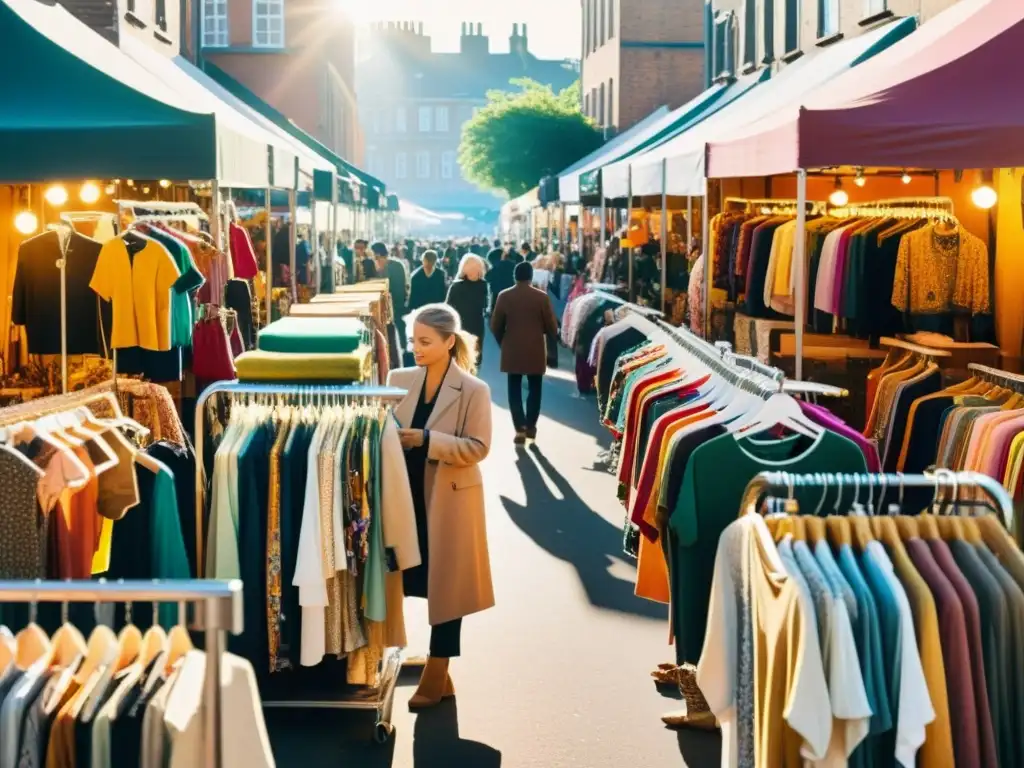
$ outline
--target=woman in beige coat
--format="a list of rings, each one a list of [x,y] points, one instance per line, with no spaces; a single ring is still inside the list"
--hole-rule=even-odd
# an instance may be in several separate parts
[[[460,655],[461,618],[494,606],[494,600],[486,535],[484,495],[479,464],[488,454],[491,438],[491,403],[489,387],[475,376],[475,338],[461,329],[458,315],[447,305],[435,304],[421,308],[412,319],[412,344],[417,367],[392,370],[387,382],[408,392],[395,411],[409,475],[416,514],[422,564],[403,573],[405,595],[427,598],[431,632],[430,653],[415,695],[409,700],[411,709],[430,707],[455,694],[448,670],[450,658]]]

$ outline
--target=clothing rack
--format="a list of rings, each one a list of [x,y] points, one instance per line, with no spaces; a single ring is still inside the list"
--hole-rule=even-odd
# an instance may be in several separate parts
[[[204,448],[204,416],[207,402],[213,397],[223,394],[261,397],[290,398],[309,403],[329,402],[333,398],[360,398],[378,400],[382,402],[398,402],[406,396],[406,390],[388,386],[339,385],[271,384],[224,381],[212,384],[199,395],[196,405],[194,438],[196,449],[196,562],[201,575],[204,565],[204,497],[205,485],[203,464]],[[383,655],[378,686],[350,697],[326,700],[263,701],[264,707],[372,710],[376,712],[374,740],[382,744],[389,740],[394,730],[391,721],[394,694],[401,665],[401,650],[396,648],[386,648]]]
[[[997,384],[1020,393],[1024,393],[1024,375],[1017,374],[976,363],[968,363],[968,370],[980,378]]]
[[[798,381],[784,378],[784,372],[759,360],[755,357],[740,354],[733,352],[731,343],[724,341],[719,341],[714,344],[725,360],[774,378],[783,378],[781,391],[788,394],[804,394],[828,397],[846,397],[850,394],[847,389],[812,381]]]
[[[602,290],[593,290],[593,294],[599,296],[603,299],[622,305],[627,309],[641,315],[649,317],[658,318],[663,317],[663,313],[659,310],[642,306],[626,300],[618,296]]]
[[[204,631],[206,658],[203,703],[203,768],[218,768],[221,764],[221,656],[227,651],[226,632],[238,635],[243,631],[242,612],[242,583],[238,581],[209,581],[205,580],[96,582],[87,580],[73,581],[0,581],[0,602],[36,603],[40,602],[57,603],[80,602],[107,603],[151,602],[174,603],[191,603],[202,607],[196,627]]]
[[[121,413],[115,392],[115,382],[112,381],[71,393],[40,398],[0,409],[0,426],[4,426],[22,421],[69,410],[101,400],[107,400],[117,414]]]
[[[726,197],[724,201],[724,206],[735,205],[742,205],[747,212],[758,212],[764,214],[778,213],[783,211],[794,212],[799,204],[797,199]],[[805,201],[806,210],[813,213],[824,207],[825,203],[817,201]]]
[[[118,206],[119,212],[130,211],[137,209],[156,211],[166,214],[187,214],[192,217],[197,217],[205,220],[209,217],[198,203],[190,202],[176,202],[152,200],[148,201],[120,199],[114,201]]]
[[[957,221],[954,211],[954,203],[950,197],[901,197],[882,199],[860,203],[852,203],[831,209],[832,215],[863,216],[885,216],[913,218],[936,216],[942,219],[956,223]]]
[[[889,348],[902,349],[922,356],[928,358],[945,358],[953,356],[951,351],[925,346],[901,339],[889,337],[883,337],[879,340],[881,345]]]
[[[852,486],[858,492],[864,488],[871,495],[876,487],[884,494],[887,489],[899,488],[901,496],[904,488],[933,488],[937,501],[941,491],[948,489],[952,494],[952,503],[958,502],[957,491],[960,487],[975,489],[985,492],[1007,531],[1012,530],[1013,520],[1013,502],[1008,493],[998,481],[986,475],[975,472],[955,472],[940,469],[933,474],[794,474],[786,472],[762,472],[747,484],[739,514],[756,513],[767,496],[777,495],[787,498],[792,497],[794,488],[819,487],[826,491],[829,487],[843,488]],[[977,502],[971,499],[968,506],[977,507]]]

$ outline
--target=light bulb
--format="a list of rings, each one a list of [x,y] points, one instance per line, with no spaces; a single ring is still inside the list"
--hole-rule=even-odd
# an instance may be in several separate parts
[[[57,207],[64,205],[68,199],[68,193],[65,187],[59,184],[57,184],[50,187],[46,190],[44,195],[47,202],[51,205]]]
[[[163,179],[159,180],[159,186],[162,188],[169,188],[171,185],[171,181],[166,179]]]
[[[971,195],[972,203],[977,207],[981,209],[990,209],[997,203],[997,194],[993,188],[985,183],[972,190]]]
[[[38,220],[35,214],[29,210],[25,210],[20,212],[15,216],[14,225],[17,231],[22,234],[27,235],[34,233],[38,226]]]
[[[854,179],[854,183],[859,187],[863,188],[866,184],[866,177],[862,176],[858,176]]]
[[[128,179],[126,183],[130,187],[134,187],[136,182],[132,179]]]
[[[142,190],[144,194],[148,194],[150,191],[150,187],[148,186],[144,186],[142,189]]]
[[[79,193],[81,201],[84,203],[89,204],[95,203],[100,197],[100,189],[94,182],[87,182],[82,185]]]
[[[841,188],[836,188],[829,196],[829,200],[830,204],[836,207],[843,207],[848,203],[849,199],[848,193]]]
[[[112,183],[105,186],[105,193],[108,195],[114,195],[116,192],[116,184]]]
[[[908,173],[904,173],[901,178],[902,183],[905,184],[910,184],[912,179],[910,175]]]

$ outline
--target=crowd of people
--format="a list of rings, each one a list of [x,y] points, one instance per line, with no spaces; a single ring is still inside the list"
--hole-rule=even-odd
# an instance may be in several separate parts
[[[412,322],[424,309],[446,304],[457,313],[461,329],[475,337],[475,366],[482,364],[485,334],[489,327],[501,349],[500,370],[508,376],[509,405],[516,432],[516,444],[536,439],[541,404],[543,376],[550,362],[557,363],[557,320],[552,301],[558,299],[567,268],[560,254],[537,255],[545,249],[525,241],[517,245],[475,238],[467,242],[423,243],[408,241],[390,246],[380,241],[356,240],[350,255],[344,256],[357,280],[388,279],[402,349],[411,349],[409,334]],[[534,286],[535,266],[548,272],[547,287]],[[405,365],[413,365],[412,353],[406,350]],[[525,409],[523,399],[524,379],[527,389]]]

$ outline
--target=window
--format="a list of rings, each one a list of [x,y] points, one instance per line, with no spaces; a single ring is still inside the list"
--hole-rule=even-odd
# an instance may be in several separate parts
[[[270,48],[283,48],[285,44],[284,27],[284,0],[254,0],[253,47]]]
[[[774,41],[775,21],[774,8],[775,0],[763,0],[763,47],[764,53],[763,62],[767,64],[773,62],[775,57]]]
[[[447,132],[449,129],[449,111],[447,106],[439,106],[436,107],[434,119],[435,125],[435,130],[439,132]]]
[[[721,12],[716,16],[714,26],[714,79],[730,78],[735,75],[736,18],[734,12]]]
[[[446,151],[441,154],[440,174],[442,179],[451,179],[454,177],[455,157],[455,153],[451,151]]]
[[[785,0],[785,53],[788,54],[799,50],[800,4],[800,0]]]
[[[839,0],[818,0],[818,22],[817,33],[819,38],[827,38],[837,34],[839,31]]]
[[[395,112],[395,128],[396,132],[404,133],[407,129],[407,117],[406,108],[403,106],[397,106]]]
[[[202,31],[202,46],[207,47],[227,47],[229,42],[228,31],[227,0],[203,0],[201,21]]]
[[[598,45],[597,38],[598,40],[597,9],[597,3],[600,0],[590,0],[591,8],[590,14],[591,30],[591,50],[596,52]]]
[[[615,4],[617,0],[608,0],[608,38],[611,39],[615,37]]]
[[[865,17],[868,17],[885,12],[887,9],[887,0],[865,0],[864,5],[865,5],[864,12]]]
[[[756,0],[745,0],[743,26],[743,60],[744,68],[756,66],[757,58],[757,40],[756,29],[757,25]]]
[[[395,155],[395,174],[396,178],[403,179],[407,177],[407,156],[405,152],[397,152]]]
[[[430,177],[430,155],[429,151],[418,151],[416,154],[416,177],[422,179],[426,179]]]
[[[590,95],[585,93],[584,97],[583,112],[585,116],[590,117]]]
[[[418,130],[421,132],[431,132],[432,116],[432,108],[429,106],[421,106],[418,110]]]
[[[590,12],[590,0],[585,0],[582,4],[583,51],[583,58],[590,52],[590,24],[589,20]]]
[[[614,78],[609,79],[608,92],[607,115],[607,124],[613,127],[615,123],[614,116]]]
[[[606,103],[606,93],[605,84],[601,82],[599,89],[598,112],[598,125],[603,126],[605,125]]]
[[[597,0],[600,5],[600,10],[598,22],[599,30],[599,45],[603,46],[606,41],[606,7],[607,0]]]

